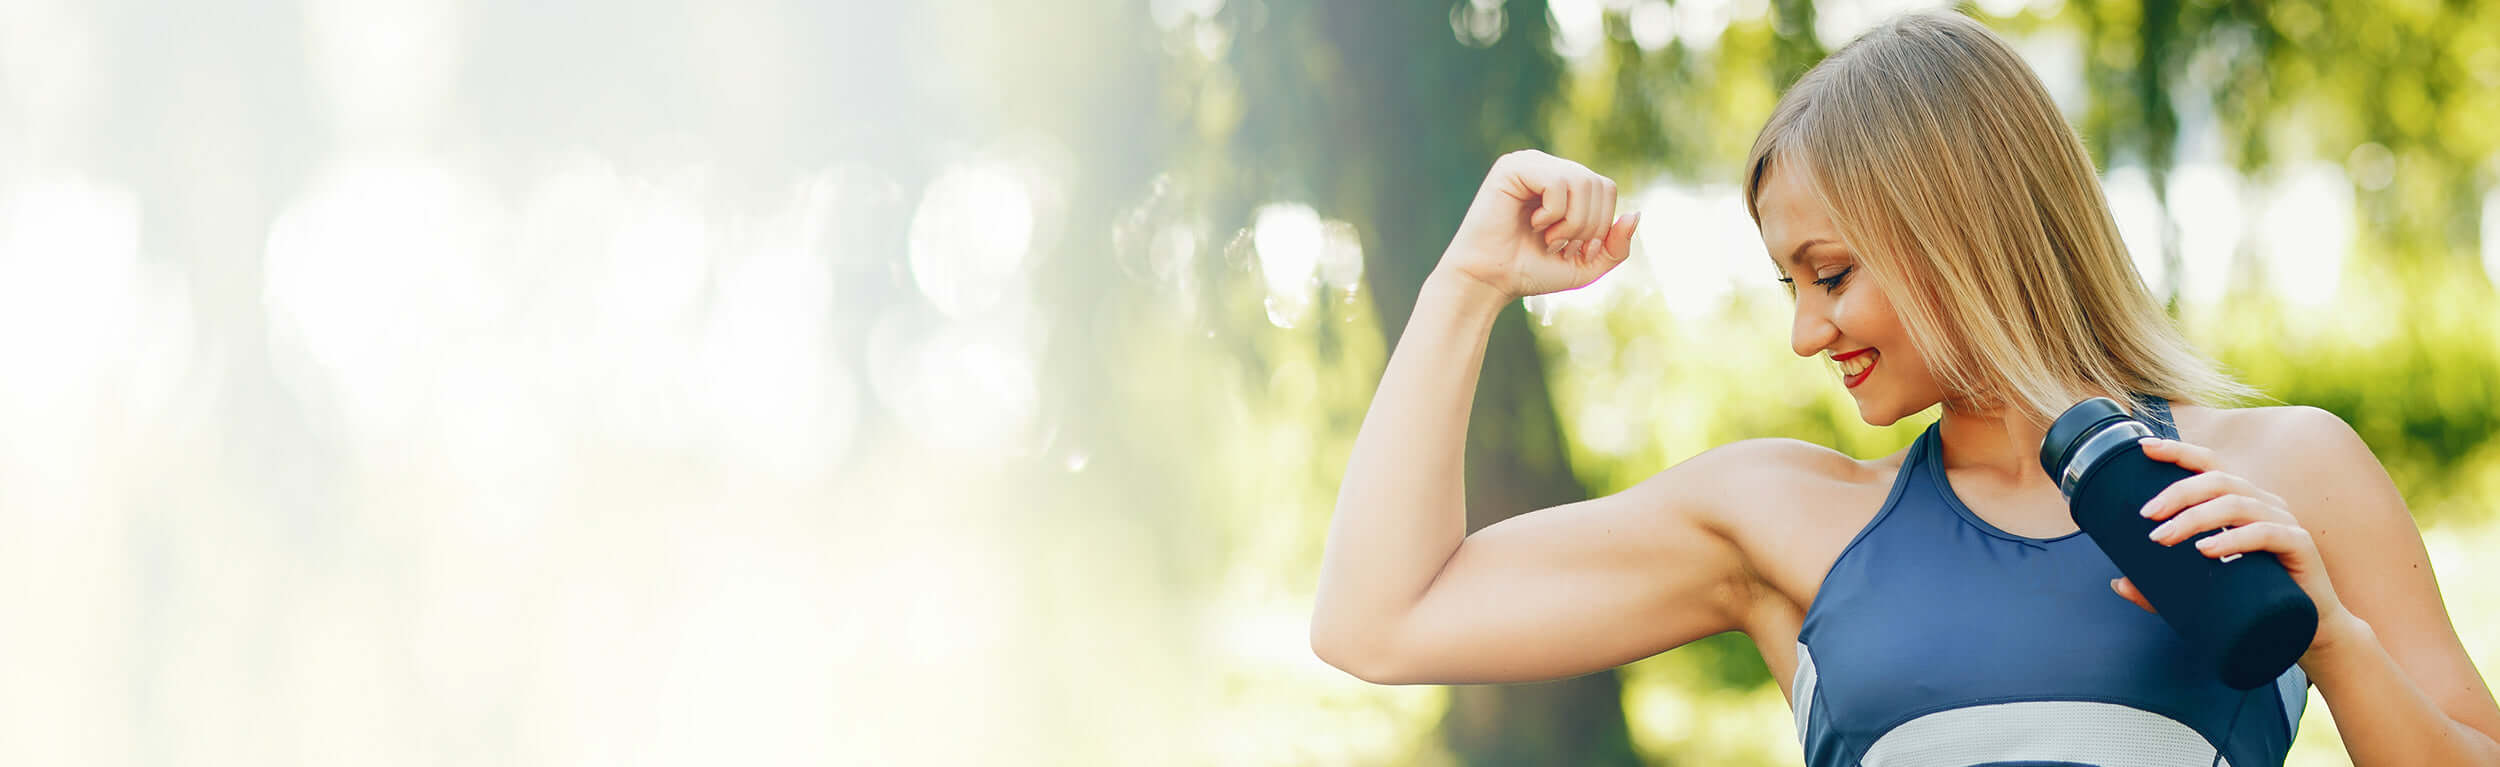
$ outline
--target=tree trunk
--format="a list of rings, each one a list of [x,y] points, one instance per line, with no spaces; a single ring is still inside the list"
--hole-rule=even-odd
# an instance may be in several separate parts
[[[1443,3],[1330,3],[1323,14],[1360,99],[1335,129],[1341,146],[1362,148],[1362,156],[1341,157],[1338,189],[1371,222],[1366,273],[1383,334],[1394,347],[1421,288],[1497,155],[1531,145],[1542,108],[1559,79],[1548,49],[1543,2],[1507,2],[1508,32],[1491,50],[1467,49],[1454,43]],[[1589,493],[1574,476],[1527,313],[1516,303],[1504,309],[1492,332],[1471,414],[1465,463],[1469,532],[1516,514],[1584,499]],[[1469,765],[1640,765],[1630,741],[1618,673],[1612,669],[1565,680],[1533,684],[1456,686],[1439,732],[1458,762]]]

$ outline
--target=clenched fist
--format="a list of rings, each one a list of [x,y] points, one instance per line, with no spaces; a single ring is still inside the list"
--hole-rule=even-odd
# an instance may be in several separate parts
[[[1493,164],[1439,266],[1481,282],[1510,298],[1570,290],[1590,284],[1626,258],[1639,213],[1616,218],[1617,191],[1615,182],[1575,162],[1530,149],[1504,155]]]

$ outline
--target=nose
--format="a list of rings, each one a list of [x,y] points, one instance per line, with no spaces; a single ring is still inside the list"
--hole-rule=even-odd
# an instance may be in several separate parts
[[[1823,312],[1816,307],[1817,303],[1800,299],[1796,305],[1792,325],[1792,352],[1801,357],[1811,357],[1830,346],[1838,335],[1837,329]]]

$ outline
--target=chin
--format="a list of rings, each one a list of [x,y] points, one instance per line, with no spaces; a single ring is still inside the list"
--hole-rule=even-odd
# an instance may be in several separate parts
[[[1862,421],[1870,426],[1889,427],[1909,414],[1875,403],[1871,403],[1861,399],[1858,405]]]

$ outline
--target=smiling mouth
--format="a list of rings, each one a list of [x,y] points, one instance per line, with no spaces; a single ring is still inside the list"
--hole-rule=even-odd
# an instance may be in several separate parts
[[[1845,387],[1854,388],[1864,382],[1879,360],[1879,354],[1870,348],[1850,355],[1845,359],[1834,358],[1842,376]]]

